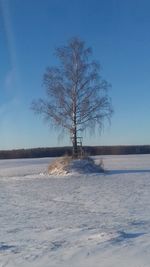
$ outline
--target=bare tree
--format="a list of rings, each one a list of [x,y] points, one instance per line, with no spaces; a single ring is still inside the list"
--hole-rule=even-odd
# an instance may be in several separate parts
[[[43,115],[46,120],[50,121],[50,123],[63,129],[66,129],[72,138],[73,150],[73,156],[74,158],[78,157],[78,151],[77,142],[78,132],[82,132],[87,129],[94,129],[96,124],[101,130],[105,119],[110,120],[112,113],[111,101],[108,95],[108,90],[110,86],[107,81],[103,80],[100,75],[100,65],[91,59],[92,52],[91,48],[87,48],[84,42],[78,38],[72,38],[67,44],[67,45],[56,49],[56,57],[59,59],[60,63],[59,67],[48,67],[44,75],[43,79],[46,90],[46,99],[40,99],[37,101],[33,101],[32,108],[35,112]]]

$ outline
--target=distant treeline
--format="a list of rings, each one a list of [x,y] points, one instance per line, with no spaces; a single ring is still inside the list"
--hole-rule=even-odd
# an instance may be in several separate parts
[[[0,153],[0,159],[7,159],[26,158],[31,158],[52,157],[57,157],[62,156],[66,154],[71,156],[72,151],[72,147],[50,147],[48,148],[37,148],[27,149],[7,150],[1,150]],[[150,154],[150,145],[143,145],[139,146],[87,146],[83,147],[84,150],[86,154],[91,155],[114,155],[135,154]]]

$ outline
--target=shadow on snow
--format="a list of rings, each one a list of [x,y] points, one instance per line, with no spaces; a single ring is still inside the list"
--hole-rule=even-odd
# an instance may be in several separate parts
[[[120,231],[118,232],[119,236],[113,240],[114,243],[118,243],[130,240],[137,238],[146,234],[147,233],[141,232],[133,233],[129,233],[122,231]]]
[[[150,169],[146,169],[144,170],[108,170],[107,174],[111,175],[118,174],[131,174],[134,173],[132,174],[137,173],[150,173]]]

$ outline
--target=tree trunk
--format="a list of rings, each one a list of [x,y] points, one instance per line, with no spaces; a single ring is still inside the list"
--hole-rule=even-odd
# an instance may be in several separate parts
[[[73,149],[73,158],[78,158],[78,154],[77,139],[77,128],[76,113],[76,87],[74,87],[73,90],[73,99],[72,97],[73,103],[73,125],[72,129],[73,137],[72,135]]]
[[[76,117],[76,101],[74,98],[73,105],[73,129],[72,127],[73,133],[72,139],[73,145],[73,158],[78,158],[78,154],[77,139],[77,132]]]
[[[74,129],[72,143],[73,141],[73,158],[78,158],[78,153],[77,140],[77,135],[76,126]]]

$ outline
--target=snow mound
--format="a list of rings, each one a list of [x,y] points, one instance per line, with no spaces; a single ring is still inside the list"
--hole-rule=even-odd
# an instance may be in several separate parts
[[[74,174],[79,174],[96,173],[100,173],[104,172],[103,163],[101,160],[99,164],[96,164],[92,158],[86,157],[88,158],[78,159],[73,159],[70,157],[63,157],[53,161],[49,166],[48,170],[49,174],[59,175]]]

